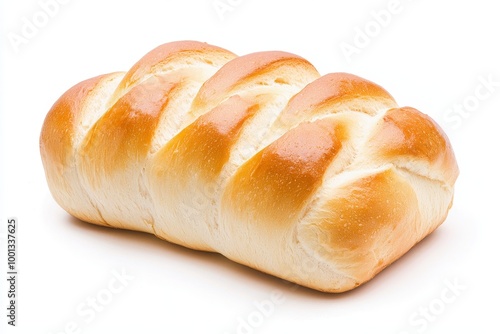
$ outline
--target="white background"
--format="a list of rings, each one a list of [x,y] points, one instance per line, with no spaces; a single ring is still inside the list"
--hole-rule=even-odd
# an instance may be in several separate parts
[[[226,0],[232,7],[220,16],[211,0],[187,1],[71,1],[60,5],[44,23],[40,1],[1,1],[0,92],[1,179],[0,322],[1,333],[392,333],[492,333],[498,330],[499,277],[497,268],[500,249],[498,161],[500,89],[500,20],[491,0],[460,1],[402,0],[382,27],[375,21],[374,14],[391,7],[389,0],[365,1],[302,1]],[[322,74],[339,71],[351,72],[380,84],[390,92],[402,106],[410,105],[432,116],[448,133],[461,168],[454,205],[447,220],[438,230],[363,287],[334,296],[291,285],[283,281],[230,262],[219,255],[191,251],[143,234],[97,227],[73,219],[56,204],[48,191],[39,155],[38,138],[46,112],[64,91],[81,80],[101,74],[130,68],[144,54],[161,43],[189,38],[219,45],[241,55],[255,51],[281,50],[299,54],[313,63]],[[18,327],[6,326],[6,222],[11,215],[18,218]],[[93,318],[86,303],[95,296],[108,303]],[[342,52],[341,45],[360,46],[350,58]],[[113,278],[118,271],[130,277],[122,287]],[[28,34],[25,22],[37,23],[40,27]],[[359,31],[368,29],[370,39],[362,42]],[[265,303],[268,311],[263,315],[256,303]],[[109,293],[109,285],[123,290]],[[272,294],[282,296],[272,302]],[[460,105],[464,114],[455,112]],[[448,285],[459,285],[454,291]]]

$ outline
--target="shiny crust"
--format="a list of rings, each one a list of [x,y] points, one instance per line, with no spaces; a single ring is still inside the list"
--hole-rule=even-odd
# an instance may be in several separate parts
[[[334,72],[321,77],[307,60],[293,54],[276,51],[255,53],[239,57],[224,49],[194,40],[164,44],[148,53],[127,72],[118,72],[89,79],[69,89],[54,105],[47,115],[40,137],[40,149],[49,187],[56,201],[73,216],[95,224],[144,231],[169,241],[195,249],[218,252],[237,262],[317,290],[332,292],[347,291],[366,282],[438,227],[444,221],[451,206],[458,169],[451,145],[443,131],[430,117],[411,107],[399,107],[392,96],[379,85],[351,74]]]
[[[379,85],[351,74],[345,73],[330,73],[314,81],[308,85],[291,100],[287,108],[280,117],[285,119],[302,114],[310,117],[330,114],[343,111],[357,111],[371,115],[375,115],[379,110],[385,107],[396,106],[396,103],[391,95]]]
[[[259,223],[290,227],[296,220],[298,215],[321,183],[326,170],[342,147],[342,130],[340,126],[331,120],[326,119],[310,123],[303,123],[287,132],[280,138],[256,154],[242,166],[238,170],[227,186],[222,204],[230,211],[240,212],[243,217],[248,216],[245,220],[253,220],[255,225]]]
[[[142,81],[153,73],[164,72],[169,70],[175,66],[188,66],[195,62],[204,62],[208,65],[219,67],[237,56],[227,50],[211,45],[194,41],[183,41],[174,43],[168,43],[161,45],[149,52],[136,63],[125,75],[116,90],[117,95],[122,94],[122,92],[136,83]]]
[[[418,200],[410,184],[403,179],[392,167],[350,181],[331,191],[330,198],[318,206],[315,213],[307,217],[299,228],[300,241],[325,262],[334,260],[335,268],[349,277],[355,277],[352,288],[369,279],[407,251],[418,241],[425,236],[422,232],[415,229],[415,219],[418,219]]]
[[[425,164],[425,168],[422,168],[421,174],[440,180],[447,184],[454,184],[458,175],[458,169],[453,151],[446,135],[436,123],[428,116],[411,107],[391,108],[386,112],[376,128],[372,138],[372,145],[376,149],[383,159],[393,160],[398,159],[397,164],[406,164],[410,161],[419,162]],[[408,166],[410,170],[416,166]]]

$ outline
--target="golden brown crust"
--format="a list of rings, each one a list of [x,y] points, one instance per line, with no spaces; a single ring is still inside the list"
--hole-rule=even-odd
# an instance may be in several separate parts
[[[40,137],[40,148],[44,161],[49,158],[54,165],[66,165],[68,156],[72,150],[74,127],[78,125],[75,121],[82,110],[82,105],[89,94],[105,75],[101,75],[84,81],[77,84],[64,93],[55,103],[45,118]]]
[[[310,224],[306,223],[300,227],[300,233],[307,244],[315,246],[314,251],[328,262],[335,261],[337,269],[356,279],[360,283],[369,279],[386,266],[391,263],[410,248],[423,237],[420,230],[415,232],[414,221],[418,216],[418,209],[417,197],[409,184],[392,169],[386,169],[354,180],[337,188],[330,194],[331,198],[321,205],[318,216]],[[388,246],[381,248],[381,243]]]
[[[415,159],[426,162],[429,166],[433,166],[439,173],[443,175],[443,181],[449,184],[453,184],[458,176],[458,169],[453,151],[447,137],[440,127],[428,116],[411,107],[404,107],[402,108],[392,108],[385,113],[370,142],[386,160],[392,160],[396,158]]]
[[[82,188],[76,171],[77,159],[76,148],[80,146],[81,135],[84,127],[90,117],[86,114],[91,105],[92,98],[100,95],[106,86],[112,86],[115,79],[121,77],[121,73],[111,73],[86,80],[74,86],[64,93],[53,106],[47,115],[40,136],[40,150],[47,179],[51,192],[58,203],[75,217],[96,224],[109,226],[103,219],[86,192]],[[95,108],[99,107],[96,103]]]
[[[184,174],[199,173],[207,182],[215,180],[219,175],[224,165],[228,161],[232,147],[239,136],[245,121],[252,117],[258,108],[256,104],[245,100],[238,96],[233,96],[212,110],[198,118],[195,122],[188,126],[175,137],[156,155],[154,168],[156,175],[166,177],[177,170],[180,178]]]
[[[217,56],[227,61],[237,56],[229,51],[219,47],[196,41],[182,41],[176,42],[166,43],[157,47],[148,53],[137,62],[126,74],[117,89],[119,92],[133,85],[144,78],[147,74],[154,73],[155,68],[159,68],[166,63],[173,62],[177,59],[182,60],[182,59],[195,57],[202,58],[208,65],[212,65],[215,61],[214,56]]]
[[[238,170],[227,187],[224,202],[230,204],[228,209],[238,212],[245,217],[247,212],[252,218],[247,220],[251,224],[256,224],[260,222],[275,224],[279,226],[284,224],[288,225],[294,222],[293,217],[297,215],[306,204],[321,182],[324,173],[341,148],[343,132],[342,127],[329,120],[320,120],[312,123],[303,123],[283,136],[254,156]]]
[[[114,172],[118,172],[132,163],[144,159],[148,152],[159,121],[173,91],[182,88],[178,82],[170,82],[161,77],[154,76],[134,87],[118,100],[109,110],[90,130],[82,145],[81,154],[95,158],[86,160],[91,164],[87,168],[87,172],[90,176],[93,170],[99,170],[108,175]]]
[[[374,115],[381,109],[396,106],[396,103],[391,95],[384,89],[380,86],[372,82],[354,75],[346,73],[331,73],[321,77],[307,85],[304,89],[291,99],[287,107],[281,115],[280,121],[286,124],[293,122],[302,121],[316,116],[332,114],[341,111],[355,111],[365,113],[370,115]]]
[[[201,88],[193,104],[193,109],[204,109],[206,105],[211,105],[220,103],[225,97],[231,95],[231,92],[237,90],[241,85],[249,86],[249,82],[255,82],[256,84],[269,85],[268,79],[271,78],[272,82],[283,84],[288,83],[288,76],[293,72],[299,72],[298,68],[305,68],[311,72],[316,72],[313,66],[306,60],[301,57],[286,52],[271,51],[267,52],[258,52],[236,58],[226,64],[205,83]],[[280,74],[286,77],[280,77]]]

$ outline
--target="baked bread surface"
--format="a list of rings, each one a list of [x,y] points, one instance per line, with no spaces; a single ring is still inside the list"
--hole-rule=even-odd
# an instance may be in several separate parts
[[[450,142],[442,130],[430,117],[411,107],[399,107],[391,95],[379,85],[351,74],[333,73],[321,76],[307,60],[286,52],[260,52],[238,57],[225,49],[194,41],[182,41],[161,45],[144,56],[129,71],[106,74],[79,83],[62,95],[46,116],[40,136],[40,150],[48,184],[53,197],[71,215],[90,223],[151,233],[162,239],[197,250],[218,252],[234,261],[310,288],[330,292],[347,291],[369,280],[444,222],[451,205],[458,168]]]

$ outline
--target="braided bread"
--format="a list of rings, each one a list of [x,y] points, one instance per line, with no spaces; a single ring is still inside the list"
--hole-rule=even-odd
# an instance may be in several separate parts
[[[286,52],[260,52],[239,57],[224,49],[193,40],[163,44],[148,53],[128,71],[102,75],[79,83],[62,95],[46,116],[40,136],[40,151],[50,191],[61,207],[77,218],[95,224],[151,233],[162,239],[194,249],[220,253],[234,261],[310,288],[330,292],[340,292],[352,289],[367,281],[434,230],[444,221],[451,206],[458,169],[448,138],[430,117],[410,107],[398,107],[392,96],[380,86],[352,74],[334,73],[323,76],[305,59]]]

